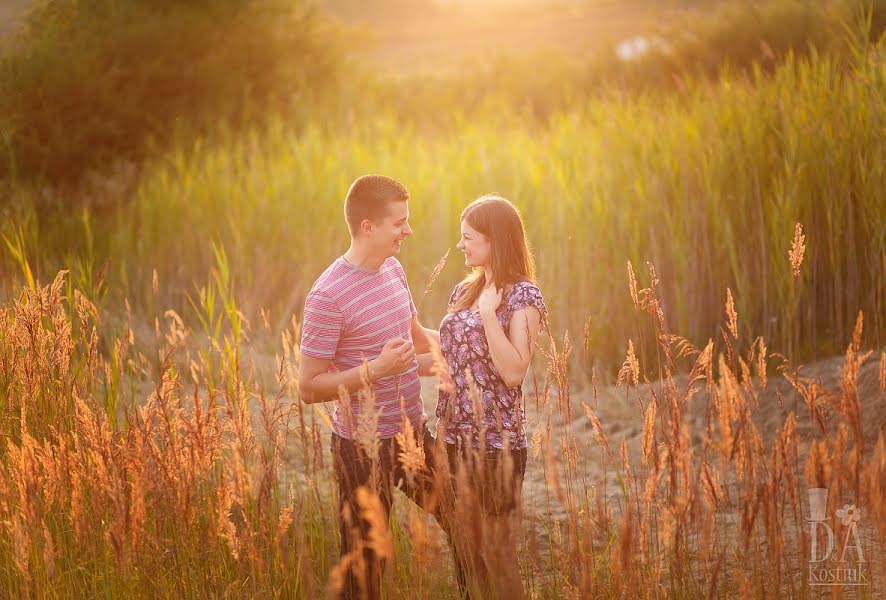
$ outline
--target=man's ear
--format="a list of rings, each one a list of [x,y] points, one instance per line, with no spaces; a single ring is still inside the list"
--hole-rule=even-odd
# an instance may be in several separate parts
[[[368,219],[364,219],[360,224],[360,229],[361,233],[366,234],[371,234],[374,229],[374,223]]]

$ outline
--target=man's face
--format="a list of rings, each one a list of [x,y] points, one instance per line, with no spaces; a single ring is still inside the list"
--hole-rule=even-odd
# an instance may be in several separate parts
[[[412,234],[412,230],[408,222],[409,214],[408,201],[404,202],[389,202],[386,216],[374,222],[374,226],[372,234],[373,244],[380,250],[391,256],[399,253],[403,240]]]

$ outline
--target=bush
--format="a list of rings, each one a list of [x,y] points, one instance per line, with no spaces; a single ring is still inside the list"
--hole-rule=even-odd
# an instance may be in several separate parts
[[[261,122],[266,113],[286,110],[296,116],[302,108],[320,100],[336,82],[343,59],[335,26],[303,2],[228,0],[132,0],[128,2],[74,0],[67,2],[41,1],[29,14],[24,30],[0,66],[0,127],[6,155],[0,166],[0,176],[31,178],[43,177],[54,183],[78,182],[92,169],[106,169],[110,162],[142,160],[152,142],[164,145],[175,139],[177,132],[203,136],[223,122],[239,128]]]
[[[779,0],[747,3],[726,3],[709,12],[687,13],[684,18],[670,19],[667,25],[654,32],[655,39],[663,40],[644,61],[642,72],[646,79],[671,78],[689,73],[716,77],[726,68],[748,72],[757,64],[770,71],[790,54],[801,57],[812,50],[841,53],[847,50],[847,26],[854,27],[869,12],[872,17],[869,35],[874,41],[881,35],[886,25],[886,3],[882,0],[837,0],[829,2],[810,2],[802,0]]]
[[[871,13],[869,36],[877,39],[886,27],[886,0],[836,0],[826,3],[780,0],[738,5],[724,4],[667,18],[669,25],[648,31],[649,50],[630,62],[619,58],[614,42],[608,51],[590,58],[549,53],[526,56],[503,56],[474,62],[457,72],[389,77],[345,63],[345,38],[339,24],[300,1],[212,0],[42,1],[34,8],[13,51],[0,62],[0,179],[45,180],[57,188],[84,181],[91,184],[76,197],[96,203],[106,179],[135,182],[142,162],[152,151],[187,146],[222,129],[236,133],[263,128],[273,113],[298,132],[308,120],[346,133],[355,122],[374,121],[376,114],[395,112],[400,120],[426,133],[444,133],[467,119],[483,118],[491,109],[538,124],[597,95],[684,90],[694,78],[717,79],[725,70],[748,74],[758,67],[770,74],[789,54],[804,55],[812,49],[829,54],[848,54],[846,23],[855,21],[864,9]],[[325,6],[354,16],[362,10],[351,0],[341,0]],[[58,206],[62,194],[49,194],[40,214]],[[351,32],[347,40],[353,50],[366,44],[366,39]],[[393,11],[403,0],[385,0],[384,6]]]
[[[769,0],[746,3],[716,3],[705,8],[665,14],[662,25],[648,29],[636,42],[646,47],[629,60],[619,56],[619,46],[627,40],[610,40],[605,49],[588,58],[551,51],[527,55],[503,55],[467,63],[460,72],[431,75],[424,74],[379,82],[378,91],[369,96],[383,98],[378,104],[396,107],[401,114],[413,117],[421,127],[449,125],[454,112],[460,117],[482,114],[490,106],[507,106],[519,109],[524,117],[542,122],[558,112],[578,105],[587,97],[596,96],[685,91],[691,79],[715,80],[727,71],[752,79],[755,68],[769,75],[791,55],[799,59],[812,51],[837,56],[851,55],[850,31],[863,31],[874,42],[886,31],[886,0],[836,0],[822,4],[800,0]],[[858,22],[870,16],[869,26]]]

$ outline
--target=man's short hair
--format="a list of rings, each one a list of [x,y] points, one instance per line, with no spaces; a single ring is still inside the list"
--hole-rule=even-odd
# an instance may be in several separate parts
[[[364,219],[378,220],[387,215],[389,202],[408,202],[409,196],[407,189],[399,182],[386,176],[375,174],[369,174],[357,178],[351,185],[346,196],[344,210],[347,223],[352,236],[360,232],[360,225]]]

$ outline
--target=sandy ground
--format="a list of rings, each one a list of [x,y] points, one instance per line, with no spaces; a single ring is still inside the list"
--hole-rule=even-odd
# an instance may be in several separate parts
[[[627,400],[624,388],[599,387],[595,406],[591,391],[573,393],[571,400],[572,421],[553,416],[551,438],[556,442],[564,438],[576,438],[584,449],[580,451],[578,478],[587,481],[586,486],[605,496],[606,502],[618,519],[624,503],[616,472],[603,461],[599,444],[595,441],[592,427],[582,405],[590,405],[599,420],[617,461],[620,446],[624,438],[635,475],[641,472],[643,416],[635,390]],[[797,417],[797,439],[801,441],[799,456],[800,477],[807,458],[806,446],[811,440],[833,438],[840,417],[835,406],[822,406],[823,413],[829,414],[824,433],[812,420],[809,409],[799,393],[780,374],[770,373],[767,387],[759,396],[759,403],[752,411],[752,417],[768,454],[790,413]],[[857,380],[866,450],[870,454],[880,434],[886,436],[886,393],[879,389],[878,351],[862,367]],[[528,462],[523,498],[528,509],[544,519],[565,520],[565,510],[561,504],[550,501],[550,476],[546,474],[544,456]],[[814,362],[800,369],[800,376],[814,379],[827,390],[839,390],[844,357],[834,357]],[[699,383],[700,391],[692,398],[684,417],[697,458],[703,445],[701,435],[705,430],[708,397]],[[886,597],[883,562],[874,560],[870,565],[876,586],[875,597]],[[717,520],[727,527],[736,527],[741,518],[736,507],[722,506]],[[650,386],[640,386],[639,397],[645,407],[650,400]],[[738,497],[734,478],[726,478],[733,499]],[[686,389],[686,375],[675,378],[678,389]],[[545,417],[533,413],[529,402],[528,418],[544,422]],[[876,524],[868,522],[867,534],[873,538]],[[792,524],[787,524],[788,535],[792,537],[798,534]],[[791,597],[790,582],[786,578],[784,594]],[[564,460],[560,452],[556,459],[562,468]],[[792,573],[793,581],[797,581],[801,573]],[[837,506],[853,499],[841,498]],[[546,533],[542,530],[538,533],[544,538]],[[872,548],[884,549],[871,543]],[[533,427],[526,432],[531,436]]]
[[[556,396],[552,395],[546,408],[538,411],[530,382],[524,387],[527,409],[527,434],[530,439],[539,428],[546,429],[550,418],[549,444],[554,454],[529,457],[523,490],[525,531],[535,536],[543,557],[547,552],[552,524],[557,521],[565,525],[566,509],[553,495],[552,467],[559,472],[561,484],[566,482],[562,475],[566,462],[561,446],[562,441],[574,441],[578,447],[577,471],[573,478],[578,493],[596,495],[611,512],[617,524],[624,502],[617,474],[602,452],[584,408],[585,404],[591,407],[599,420],[620,469],[619,447],[625,442],[634,474],[645,480],[642,470],[642,436],[643,416],[639,403],[646,407],[655,385],[632,389],[628,398],[624,389],[600,384],[595,401],[591,389],[571,391],[569,410],[572,419],[567,419],[565,402],[558,410]],[[806,459],[805,448],[812,439],[833,438],[840,417],[835,406],[821,406],[828,416],[824,433],[810,417],[810,411],[800,395],[780,374],[770,369],[768,386],[759,395],[759,403],[752,410],[752,417],[768,453],[789,414],[793,411],[797,420],[797,437],[801,442],[799,462],[801,478]],[[871,453],[879,435],[886,435],[886,393],[879,389],[879,348],[860,370],[857,381],[866,449]],[[246,379],[262,383],[271,394],[278,388],[273,378],[278,366],[271,343],[266,346],[244,348]],[[800,376],[815,379],[825,389],[839,391],[844,358],[839,356],[812,362],[799,369]],[[702,384],[683,412],[696,455],[701,451],[708,399]],[[297,433],[292,432],[281,473],[281,485],[305,487],[304,469],[300,466]],[[422,378],[422,395],[431,431],[436,431],[437,380],[433,378]],[[724,505],[717,515],[724,528],[737,528],[741,519],[737,508]],[[872,575],[880,593],[886,592],[882,561],[873,561]],[[322,418],[317,418],[321,425],[320,439],[328,470],[328,450],[329,430]],[[396,516],[404,518],[406,499],[398,495]],[[687,377],[682,375],[675,378],[677,389],[685,389]],[[785,577],[785,586],[803,575],[798,572]],[[788,523],[789,540],[801,539]],[[726,478],[733,499],[738,498],[733,482]],[[316,405],[307,411],[319,415],[324,409]],[[257,434],[261,437],[257,412],[253,416]],[[151,390],[147,387],[140,391],[140,397],[147,397]],[[870,523],[868,533],[873,536],[876,524]],[[839,498],[837,506],[853,499]],[[538,379],[543,381],[545,372],[536,372]],[[594,508],[598,499],[591,497],[589,503]],[[538,577],[546,577],[544,568],[539,569]],[[785,598],[794,595],[785,587]],[[444,554],[448,553],[444,543],[440,549]],[[427,525],[434,521],[427,516]]]
[[[649,401],[651,388],[658,388],[656,384],[631,391],[630,399],[625,396],[625,387],[599,386],[596,403],[590,390],[571,393],[571,421],[558,415],[566,413],[565,406],[557,410],[556,398],[551,399],[552,410],[535,411],[531,390],[526,389],[528,423],[527,434],[530,438],[537,427],[546,428],[547,413],[551,412],[551,442],[558,447],[562,440],[577,440],[579,447],[577,476],[578,486],[603,496],[616,519],[623,508],[624,502],[618,478],[613,468],[607,465],[584,408],[590,406],[599,420],[612,450],[620,466],[619,449],[624,438],[635,475],[641,471],[643,414],[638,405],[638,393],[644,407]],[[798,392],[778,373],[770,373],[767,387],[759,396],[759,403],[751,414],[768,454],[791,411],[797,417],[797,438],[801,441],[800,462],[801,478],[806,459],[805,447],[811,439],[832,438],[839,418],[836,407],[822,407],[829,416],[825,433],[813,422],[808,407]],[[523,491],[527,531],[534,529],[544,548],[548,542],[548,529],[539,523],[565,522],[566,509],[553,498],[550,462],[543,454],[535,458],[530,454]],[[870,454],[880,434],[886,436],[886,393],[879,390],[878,351],[862,367],[857,380],[866,449]],[[800,369],[799,375],[814,379],[826,389],[839,390],[844,357],[834,357],[814,362]],[[700,383],[699,392],[694,395],[683,420],[689,427],[695,454],[700,454],[702,442],[701,434],[705,429],[708,398]],[[868,574],[876,586],[869,591],[886,595],[882,561],[870,561]],[[424,380],[424,401],[433,426],[436,401],[435,379]],[[725,506],[719,511],[718,521],[729,529],[740,521],[738,509]],[[785,573],[783,593],[788,597],[792,596],[791,582],[796,583],[803,574]],[[678,389],[685,389],[688,378],[684,375],[674,378]],[[565,462],[562,452],[557,452],[553,460],[561,471]],[[875,524],[868,523],[871,548],[883,550],[872,542]],[[733,480],[727,479],[733,499],[738,497]],[[798,532],[788,523],[787,530],[792,539]],[[853,499],[839,499],[839,506]],[[850,588],[848,597],[855,597]],[[801,551],[797,547],[794,559]]]
[[[585,442],[579,452],[590,457],[585,462],[585,475],[601,489],[605,486],[609,500],[617,503],[620,493],[616,476],[611,470],[605,477],[600,458],[600,446],[593,438],[593,429],[582,405],[589,405],[600,422],[613,453],[618,454],[622,439],[626,441],[631,462],[635,467],[641,464],[641,435],[643,415],[638,405],[638,396],[644,407],[649,403],[651,387],[647,385],[632,390],[628,399],[624,387],[598,386],[596,402],[590,390],[571,392],[571,421],[558,414],[566,412],[565,406],[558,411],[556,396],[550,400],[551,410],[536,411],[532,392],[528,383],[524,391],[527,405],[527,434],[530,438],[538,426],[545,427],[547,413],[551,411],[551,439],[555,442],[573,436]],[[761,435],[764,447],[770,448],[791,412],[796,415],[798,440],[806,441],[834,433],[833,423],[839,419],[833,406],[829,410],[831,417],[825,435],[811,419],[809,409],[800,395],[783,376],[770,372],[767,387],[759,396],[759,402],[751,415]],[[886,393],[879,390],[878,355],[874,354],[863,366],[858,377],[858,392],[862,405],[862,418],[867,451],[872,450],[881,431],[886,437]],[[839,390],[844,357],[833,357],[801,367],[799,375],[814,379],[827,389]],[[683,420],[689,427],[694,448],[699,452],[706,421],[707,395],[699,383],[699,391],[693,397]],[[543,497],[548,484],[545,477],[543,456],[529,461],[524,491],[531,505],[534,498]],[[431,429],[435,431],[436,379],[426,377],[423,381],[423,397]],[[678,389],[685,389],[687,377],[683,375],[674,378]],[[800,457],[802,466],[805,456],[803,452]]]

